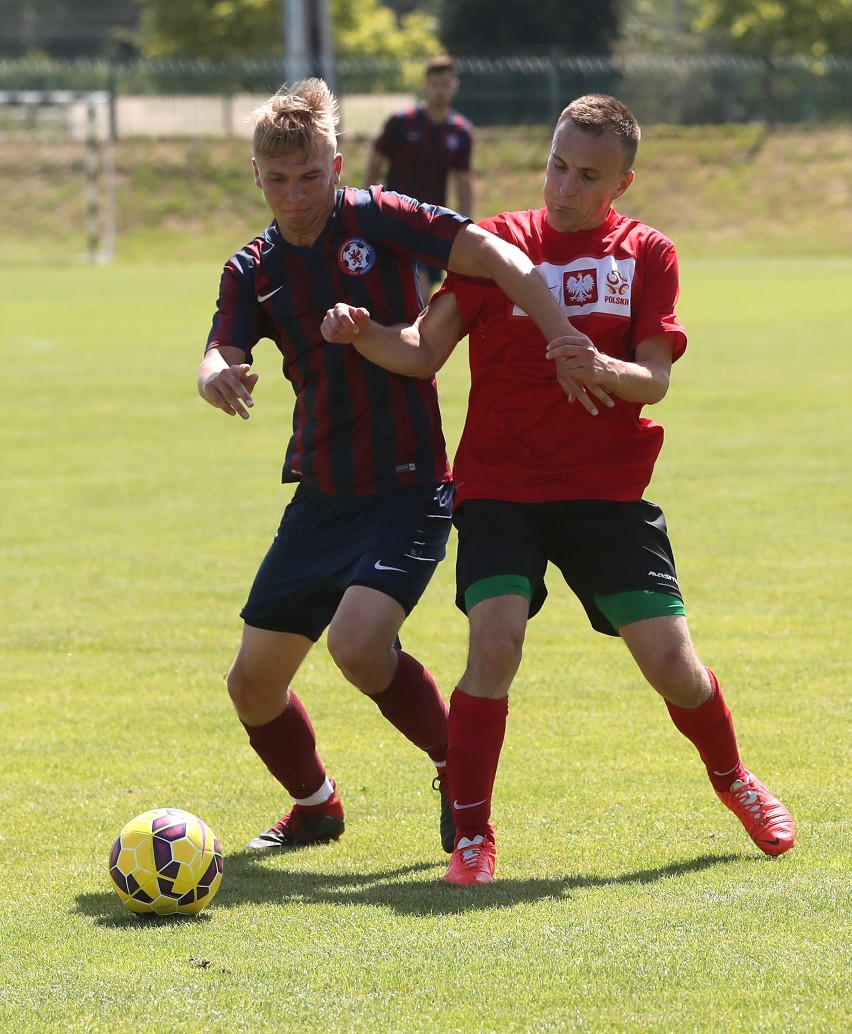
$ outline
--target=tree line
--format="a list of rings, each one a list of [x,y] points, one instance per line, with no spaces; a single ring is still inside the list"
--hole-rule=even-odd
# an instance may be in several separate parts
[[[769,59],[792,56],[810,58],[852,54],[852,2],[846,0],[591,0],[419,0],[329,0],[337,57],[398,60],[424,57],[442,51],[465,57],[551,54],[608,56],[641,53],[692,54],[720,52],[744,54]],[[63,60],[83,57],[119,60],[166,57],[207,58],[212,60],[278,57],[284,52],[283,0],[231,0],[226,4],[212,4],[207,0],[75,0],[0,0],[0,56],[9,58],[42,55]]]

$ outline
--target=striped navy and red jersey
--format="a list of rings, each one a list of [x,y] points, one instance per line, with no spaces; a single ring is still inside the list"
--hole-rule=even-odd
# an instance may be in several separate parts
[[[432,204],[446,205],[448,175],[450,171],[466,172],[470,170],[473,135],[473,127],[467,118],[452,110],[442,122],[434,123],[427,114],[423,104],[396,113],[388,119],[373,146],[390,161],[385,183],[389,189]]]
[[[451,210],[423,204],[375,186],[368,191],[347,187],[337,191],[334,211],[317,242],[306,248],[287,243],[275,223],[227,261],[221,278],[219,297],[206,349],[227,345],[240,349],[251,363],[254,346],[264,337],[274,341],[283,357],[283,374],[292,384],[296,396],[291,437],[286,452],[281,481],[307,483],[330,495],[370,495],[409,485],[447,481],[451,478],[442,429],[435,381],[405,377],[387,371],[363,358],[353,346],[327,343],[319,330],[326,311],[339,301],[366,308],[380,324],[411,323],[422,307],[414,264],[425,260],[446,268],[454,239],[467,220]]]

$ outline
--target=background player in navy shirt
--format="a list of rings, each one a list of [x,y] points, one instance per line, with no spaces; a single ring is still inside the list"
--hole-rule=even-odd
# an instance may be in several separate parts
[[[459,86],[457,62],[450,56],[431,58],[425,68],[424,101],[394,114],[387,120],[373,145],[365,175],[365,187],[381,182],[389,189],[432,204],[446,206],[448,181],[452,178],[455,193],[454,204],[459,213],[472,218],[474,204],[471,166],[474,129],[470,121],[450,107]],[[421,288],[426,299],[443,275],[440,266],[425,264],[420,266]]]
[[[294,847],[337,839],[344,829],[343,807],[318,753],[313,726],[290,684],[304,659],[327,627],[328,651],[346,678],[374,701],[383,715],[436,765],[442,804],[441,838],[445,851],[453,850],[454,827],[445,789],[447,707],[427,669],[399,647],[398,634],[443,555],[450,528],[453,491],[440,424],[435,379],[418,380],[385,371],[350,349],[324,341],[320,328],[325,312],[338,300],[366,308],[385,324],[410,323],[422,307],[414,263],[428,260],[460,273],[492,279],[534,320],[549,341],[574,340],[579,337],[525,254],[454,212],[381,189],[338,188],[343,160],[336,148],[337,102],[323,80],[310,79],[278,93],[254,113],[252,170],[275,219],[267,229],[227,261],[222,275],[218,303],[198,377],[198,392],[214,407],[248,420],[257,376],[251,369],[253,348],[262,337],[274,341],[283,357],[283,372],[296,393],[292,433],[284,459],[283,481],[299,483],[242,609],[243,639],[227,678],[228,692],[255,751],[296,803],[278,822],[250,842],[249,848]]]

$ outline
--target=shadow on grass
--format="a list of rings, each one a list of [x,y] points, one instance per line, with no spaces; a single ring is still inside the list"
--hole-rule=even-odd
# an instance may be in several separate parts
[[[501,879],[491,885],[461,888],[441,883],[445,863],[421,863],[370,872],[309,872],[288,870],[272,863],[288,858],[284,852],[273,856],[244,852],[226,856],[223,885],[209,911],[194,917],[177,916],[164,919],[136,916],[124,910],[113,893],[78,895],[73,911],[94,918],[99,925],[118,928],[143,922],[156,924],[206,921],[216,909],[254,904],[328,904],[377,907],[412,916],[448,915],[477,910],[507,909],[521,903],[569,898],[573,891],[637,884],[648,884],[699,872],[724,863],[745,861],[742,855],[705,855],[686,861],[612,876],[572,875],[545,878]],[[424,873],[434,874],[428,881],[410,879]]]

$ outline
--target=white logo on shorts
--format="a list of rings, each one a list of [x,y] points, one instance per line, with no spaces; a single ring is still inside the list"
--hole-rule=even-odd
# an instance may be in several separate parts
[[[405,569],[400,568],[391,566],[386,566],[380,561],[375,561],[374,568],[378,571],[396,571],[404,573],[407,573]]]

